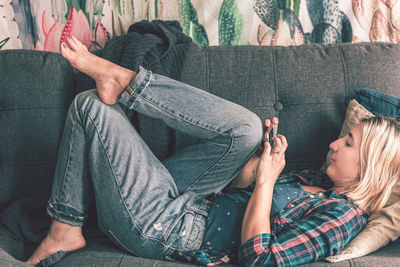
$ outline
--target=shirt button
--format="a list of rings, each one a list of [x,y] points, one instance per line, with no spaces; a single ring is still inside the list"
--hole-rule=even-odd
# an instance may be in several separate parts
[[[321,192],[317,195],[319,195],[319,197],[323,197],[324,195],[325,194]]]
[[[315,196],[314,195],[310,195],[310,198],[314,198]]]
[[[295,206],[292,204],[288,207],[293,208]]]

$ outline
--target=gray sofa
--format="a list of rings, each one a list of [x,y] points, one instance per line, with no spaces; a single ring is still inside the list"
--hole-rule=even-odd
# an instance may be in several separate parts
[[[249,108],[263,118],[278,116],[280,120],[279,131],[287,137],[289,143],[286,170],[320,167],[325,159],[329,143],[338,136],[344,117],[347,103],[354,95],[354,90],[359,87],[373,88],[400,97],[400,45],[379,43],[363,43],[361,44],[309,45],[294,47],[259,47],[251,46],[229,47],[196,47],[190,54],[183,69],[181,80]],[[49,224],[49,219],[45,214],[45,204],[50,192],[58,145],[61,137],[65,114],[76,92],[76,79],[70,66],[60,55],[35,51],[8,50],[0,53],[0,266],[29,266],[23,263],[44,235]],[[147,260],[129,255],[115,247],[96,227],[95,213],[83,231],[88,241],[88,246],[66,257],[55,266],[185,266],[185,263]],[[194,142],[193,138],[167,128],[159,121],[132,113],[132,122],[159,158],[164,159],[176,151]],[[304,266],[400,266],[400,242],[395,242],[367,256],[333,264],[321,261]]]

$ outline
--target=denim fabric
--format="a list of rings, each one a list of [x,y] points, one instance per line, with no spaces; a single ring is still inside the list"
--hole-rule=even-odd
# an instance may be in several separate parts
[[[212,203],[205,198],[210,194],[219,192],[230,182],[252,155],[261,142],[262,132],[262,123],[258,116],[243,107],[196,88],[154,73],[142,68],[119,98],[119,103],[114,105],[106,105],[99,99],[96,90],[87,91],[78,95],[73,102],[68,113],[61,144],[48,211],[49,215],[59,221],[72,225],[83,225],[88,212],[89,205],[95,198],[99,226],[109,238],[122,248],[134,255],[156,259],[168,259],[170,255],[177,251],[191,251],[199,248],[206,230],[208,212]],[[147,116],[161,120],[169,126],[189,135],[199,138],[197,143],[180,151],[163,162],[157,159],[131,124],[124,111],[134,110]]]

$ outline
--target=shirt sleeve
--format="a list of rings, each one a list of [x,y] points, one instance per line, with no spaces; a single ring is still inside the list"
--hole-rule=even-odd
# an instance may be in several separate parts
[[[331,255],[335,255],[343,249],[361,230],[365,225],[367,221],[367,215],[360,209],[342,205],[330,203],[329,205],[322,205],[318,207],[313,207],[309,213],[301,218],[286,223],[285,227],[276,232],[272,228],[272,234],[265,233],[255,236],[243,244],[239,249],[239,261],[242,266],[292,266],[317,261]],[[276,216],[275,221],[283,220]]]

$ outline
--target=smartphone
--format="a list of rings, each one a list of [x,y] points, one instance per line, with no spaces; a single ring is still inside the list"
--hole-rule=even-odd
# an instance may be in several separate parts
[[[271,140],[277,135],[278,129],[278,124],[273,124],[272,129],[270,132],[265,132],[264,139],[264,141],[269,140],[269,141],[271,145],[272,148],[275,144],[275,142]]]

